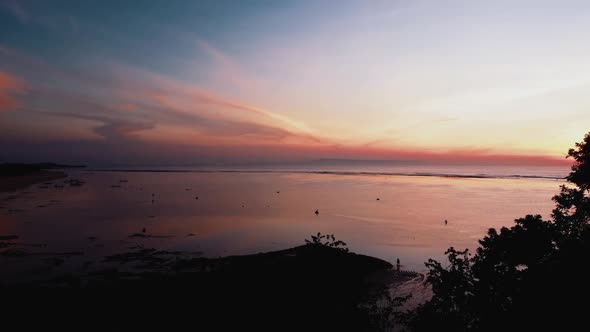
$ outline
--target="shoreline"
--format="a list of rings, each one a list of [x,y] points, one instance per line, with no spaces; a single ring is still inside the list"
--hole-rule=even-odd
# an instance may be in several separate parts
[[[51,181],[64,178],[68,176],[65,172],[59,171],[51,171],[42,170],[22,175],[0,176],[0,192],[12,192],[17,191],[21,189],[25,189],[30,186],[48,181]]]
[[[221,329],[243,329],[247,327],[266,330],[277,326],[277,322],[290,322],[300,330],[311,326],[358,330],[368,326],[376,326],[383,323],[392,324],[389,311],[377,307],[389,293],[392,285],[398,285],[418,277],[418,274],[395,271],[391,263],[380,259],[320,244],[307,244],[287,249],[249,255],[214,258],[188,257],[179,252],[144,249],[108,256],[101,262],[110,264],[96,269],[85,269],[34,280],[0,284],[0,289],[6,296],[6,302],[45,303],[50,294],[71,300],[49,306],[36,306],[39,312],[71,313],[82,307],[87,315],[100,313],[100,318],[116,317],[123,311],[125,323],[148,328],[155,322],[167,325],[186,322],[177,317],[196,317],[201,324],[217,326]],[[57,260],[47,259],[48,264],[64,264],[67,257],[61,255]],[[106,299],[112,304],[107,307],[100,304]],[[150,316],[149,321],[136,318]]]
[[[315,171],[297,170],[283,170],[229,169],[180,169],[176,170],[156,169],[93,169],[91,168],[86,171],[95,172],[132,173],[234,173],[257,174],[309,174],[353,176],[357,175],[364,176],[391,176],[414,177],[432,177],[447,178],[470,179],[514,179],[512,180],[525,179],[558,180],[564,180],[565,177],[554,176],[518,174],[503,175],[483,174],[458,174],[436,173],[421,172],[415,173],[393,172],[365,172],[343,171],[325,171],[319,170]]]
[[[251,268],[265,269],[274,268],[286,269],[291,267],[318,263],[350,268],[358,271],[364,271],[367,281],[372,284],[390,285],[395,287],[422,274],[414,271],[396,270],[393,264],[383,259],[327,246],[328,245],[307,244],[289,248],[250,254],[213,257],[206,257],[197,252],[171,251],[140,247],[130,250],[105,256],[93,262],[93,265],[98,263],[105,264],[96,270],[90,269],[82,271],[76,276],[82,280],[100,273],[103,268],[112,272],[111,267],[123,274],[126,273],[142,275],[146,272],[153,274],[172,274],[221,272],[242,273]],[[36,250],[30,251],[22,249],[27,246],[15,241],[20,236],[3,236],[3,245],[0,250],[0,259],[41,257],[50,258],[80,256],[84,256],[84,252],[47,252]],[[52,284],[54,276],[48,275],[44,278],[27,280],[25,276],[16,284],[32,286]],[[5,280],[0,280],[0,284],[14,284]],[[72,276],[77,275],[66,272]]]

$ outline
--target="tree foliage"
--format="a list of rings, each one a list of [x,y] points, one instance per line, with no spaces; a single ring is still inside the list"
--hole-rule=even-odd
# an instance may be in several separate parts
[[[306,245],[317,245],[329,247],[338,249],[343,251],[348,252],[349,250],[346,243],[340,240],[336,240],[335,236],[332,234],[322,234],[318,232],[317,235],[312,235],[310,240],[306,239],[305,240]]]

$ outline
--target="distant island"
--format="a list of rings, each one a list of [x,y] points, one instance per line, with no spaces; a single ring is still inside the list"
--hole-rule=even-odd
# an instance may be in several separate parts
[[[321,159],[316,159],[311,161],[312,164],[328,164],[332,165],[339,164],[351,165],[351,164],[355,165],[359,164],[360,165],[370,164],[377,165],[418,165],[416,164],[424,165],[431,164],[427,161],[414,160],[392,159],[353,159],[331,158],[323,158]]]

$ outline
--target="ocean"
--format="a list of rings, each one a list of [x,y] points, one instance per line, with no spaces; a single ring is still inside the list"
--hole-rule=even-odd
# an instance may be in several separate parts
[[[52,181],[52,185],[35,185],[15,193],[0,193],[0,235],[15,234],[25,252],[80,252],[84,259],[77,258],[77,263],[138,248],[187,251],[209,257],[249,254],[287,248],[300,245],[314,233],[331,234],[345,242],[351,251],[395,262],[399,258],[404,270],[425,271],[424,262],[431,258],[444,261],[444,251],[450,247],[475,249],[489,228],[510,227],[515,219],[530,214],[540,214],[549,219],[553,204],[551,197],[558,193],[569,167],[453,166],[360,164],[327,163],[318,165],[289,165],[226,167],[106,167],[67,171],[70,178],[85,181],[83,186],[70,186],[62,180]],[[0,258],[0,264],[7,262],[8,258]]]

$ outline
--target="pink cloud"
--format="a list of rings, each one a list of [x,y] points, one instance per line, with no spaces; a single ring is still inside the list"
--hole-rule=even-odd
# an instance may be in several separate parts
[[[137,110],[137,108],[134,104],[126,103],[122,103],[115,106],[118,109],[120,109],[128,111],[133,111]]]
[[[473,162],[515,164],[564,164],[563,160],[549,156],[510,155],[488,150],[439,151],[425,147],[410,148],[399,144],[376,141],[363,146],[354,144],[338,145],[318,135],[305,124],[278,112],[251,105],[231,96],[221,94],[198,85],[133,68],[99,63],[91,68],[101,68],[100,72],[61,70],[33,57],[22,56],[16,51],[0,47],[0,61],[0,68],[7,68],[23,77],[28,73],[48,77],[61,84],[50,85],[32,78],[26,83],[12,74],[0,71],[0,111],[14,109],[19,106],[18,95],[26,92],[37,100],[45,115],[50,114],[66,118],[98,122],[92,130],[110,144],[114,142],[133,145],[133,150],[139,154],[143,148],[147,154],[152,149],[161,148],[160,152],[171,151],[175,145],[189,151],[210,151],[228,155],[237,159],[262,158],[278,160],[320,158],[381,159],[399,159],[457,163]],[[452,121],[452,119],[440,119],[439,121]],[[31,110],[21,106],[22,111]],[[394,131],[386,135],[396,135]]]
[[[184,116],[193,116],[209,121],[232,123],[232,127],[239,123],[243,123],[242,127],[261,128],[274,128],[288,134],[285,136],[303,138],[307,141],[322,143],[326,141],[317,136],[303,123],[272,111],[249,105],[225,96],[220,95],[194,84],[173,80],[163,76],[131,68],[115,65],[114,75],[117,77],[118,91],[120,98],[131,101],[137,104],[147,103]]]
[[[35,102],[27,106],[23,111],[46,115],[54,115],[64,119],[97,121],[102,124],[91,130],[106,139],[144,140],[151,137],[156,137],[168,142],[172,138],[179,143],[194,140],[214,144],[214,142],[250,144],[305,142],[318,142],[314,137],[298,131],[287,118],[262,109],[247,105],[189,83],[179,81],[145,71],[113,64],[96,64],[110,70],[103,70],[99,73],[83,71],[66,71],[50,65],[41,59],[21,53],[20,51],[0,46],[0,68],[8,66],[25,74],[33,70],[35,74],[41,73],[62,84],[49,85],[37,80],[31,87],[27,86],[27,92]],[[2,110],[14,108],[18,104],[14,95],[21,92],[25,85],[11,75],[3,74],[1,87]],[[162,137],[156,131],[162,126],[166,128],[178,128],[179,133]],[[72,88],[65,90],[58,86],[68,86]]]
[[[26,84],[19,79],[5,72],[0,72],[0,111],[6,111],[14,109],[18,107],[19,103],[17,99],[14,95],[23,93],[26,89]]]

